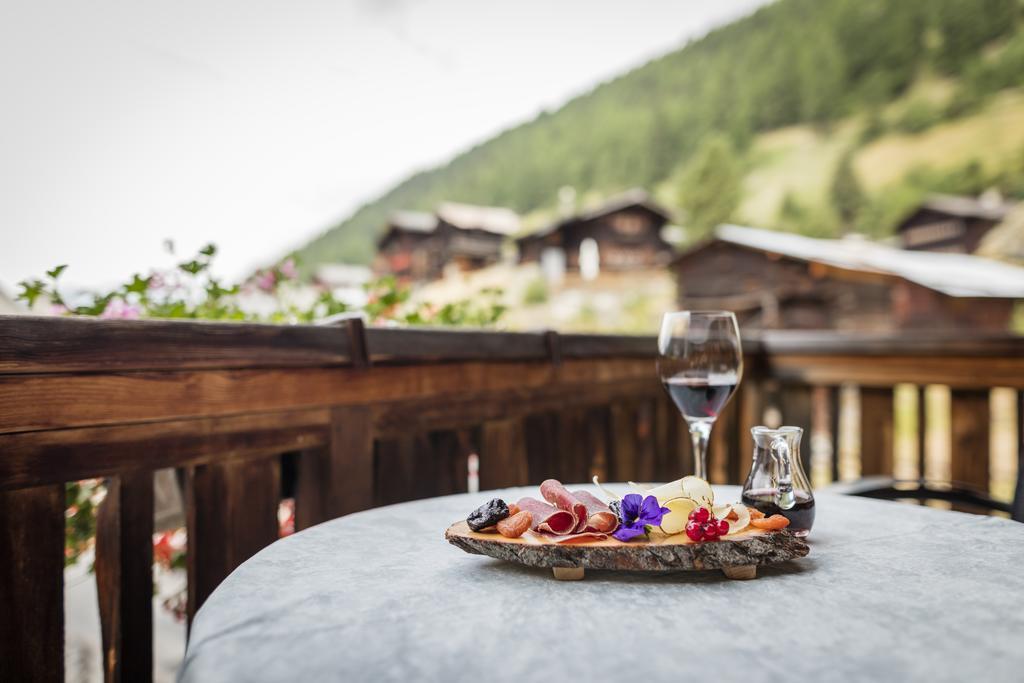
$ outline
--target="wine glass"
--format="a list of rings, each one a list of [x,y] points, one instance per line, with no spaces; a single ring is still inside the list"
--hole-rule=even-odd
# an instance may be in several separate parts
[[[706,452],[712,426],[734,392],[741,379],[743,358],[737,321],[733,313],[728,311],[681,311],[664,314],[658,341],[658,373],[667,391],[687,422],[694,448],[695,476],[707,479]]]

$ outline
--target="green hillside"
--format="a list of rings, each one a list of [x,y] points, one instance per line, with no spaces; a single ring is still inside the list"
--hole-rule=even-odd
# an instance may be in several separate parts
[[[415,174],[299,251],[305,265],[331,261],[369,261],[374,240],[390,211],[400,208],[430,210],[440,199],[509,206],[538,220],[554,206],[557,189],[570,184],[583,196],[604,195],[634,186],[652,187],[698,234],[719,219],[730,218],[821,235],[852,227],[875,235],[890,229],[893,218],[925,190],[976,191],[995,185],[1008,194],[1024,196],[1024,107],[1013,89],[1024,84],[1024,37],[1021,0],[782,0],[575,98],[557,111],[543,114],[461,154],[444,166]],[[731,183],[738,184],[737,203],[701,195]],[[1000,128],[1009,125],[1016,130],[1003,136]]]

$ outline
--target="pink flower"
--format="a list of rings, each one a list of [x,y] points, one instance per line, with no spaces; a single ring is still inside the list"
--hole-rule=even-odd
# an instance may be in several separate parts
[[[263,271],[265,272],[258,273],[255,280],[258,288],[265,292],[273,292],[276,285],[276,279],[273,271]]]
[[[155,271],[151,273],[149,283],[149,288],[153,290],[157,290],[161,289],[167,285],[164,275],[165,274]]]
[[[138,306],[126,302],[122,299],[112,299],[107,305],[104,311],[99,317],[105,319],[135,319],[139,318],[141,312]]]
[[[294,260],[294,259],[289,258],[282,263],[279,267],[279,271],[288,279],[295,279],[298,275]]]
[[[61,304],[52,304],[49,312],[53,315],[64,315],[68,313],[69,309],[65,305]]]

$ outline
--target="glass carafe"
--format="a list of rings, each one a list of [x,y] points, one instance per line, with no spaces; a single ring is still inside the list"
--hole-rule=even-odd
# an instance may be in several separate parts
[[[781,514],[790,520],[789,531],[800,537],[806,536],[812,527],[815,514],[815,504],[810,484],[802,466],[800,454],[800,444],[803,431],[800,427],[785,426],[777,429],[754,427],[751,431],[754,443],[752,468],[742,489],[742,502],[761,511],[766,515]]]

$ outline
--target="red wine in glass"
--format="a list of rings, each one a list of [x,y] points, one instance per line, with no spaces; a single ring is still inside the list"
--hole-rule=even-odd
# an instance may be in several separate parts
[[[680,311],[664,314],[658,338],[658,373],[667,391],[687,422],[693,444],[695,476],[707,479],[706,458],[707,448],[713,424],[735,390],[742,375],[743,358],[738,326],[735,316],[730,311]]]
[[[663,382],[674,403],[687,420],[715,420],[737,387],[738,378],[734,372],[726,375],[703,377],[689,377],[680,375],[667,378]]]

